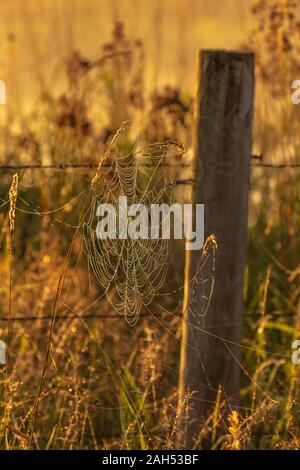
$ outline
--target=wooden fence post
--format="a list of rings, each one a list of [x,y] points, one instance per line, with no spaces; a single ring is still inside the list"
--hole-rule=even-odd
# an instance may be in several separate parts
[[[194,203],[204,203],[205,225],[205,237],[214,234],[217,240],[214,292],[201,329],[189,307],[191,281],[201,254],[196,251],[187,252],[184,311],[180,367],[179,390],[179,415],[186,413],[182,432],[186,439],[179,445],[190,448],[196,435],[200,433],[202,423],[214,409],[218,389],[222,390],[222,397],[231,406],[238,404],[240,381],[240,349],[237,344],[241,342],[241,328],[243,317],[243,281],[246,255],[248,202],[252,132],[253,97],[254,93],[254,53],[227,52],[222,50],[204,50],[200,52],[198,86],[195,108],[195,137],[194,146],[195,180]],[[191,392],[188,409],[184,412],[184,399]]]

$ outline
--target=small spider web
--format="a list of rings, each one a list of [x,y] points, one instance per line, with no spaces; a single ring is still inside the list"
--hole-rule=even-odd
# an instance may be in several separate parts
[[[217,245],[215,236],[211,235],[207,239],[203,247],[201,256],[197,266],[195,274],[191,282],[188,306],[189,311],[193,317],[198,321],[203,320],[207,313],[210,304],[214,289],[215,264]]]

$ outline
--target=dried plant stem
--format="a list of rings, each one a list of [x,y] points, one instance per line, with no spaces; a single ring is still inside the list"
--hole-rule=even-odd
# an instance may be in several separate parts
[[[6,357],[5,380],[5,396],[4,419],[4,446],[7,450],[8,446],[8,440],[7,435],[8,431],[9,397],[9,375],[10,353],[11,334],[12,318],[12,303],[13,281],[13,248],[15,228],[15,221],[16,205],[18,189],[18,175],[14,173],[9,193],[9,265],[9,281],[8,304],[8,325],[7,334]]]
[[[88,196],[84,204],[80,217],[78,226],[76,230],[70,245],[68,249],[66,257],[64,261],[58,281],[55,296],[53,307],[50,320],[46,350],[44,357],[42,369],[40,376],[37,393],[33,407],[31,424],[29,429],[29,433],[28,448],[31,449],[34,436],[36,422],[42,391],[43,384],[45,379],[48,365],[48,361],[51,349],[54,327],[57,311],[59,301],[61,293],[65,280],[69,265],[69,262],[75,240],[82,225],[84,218],[88,200]]]

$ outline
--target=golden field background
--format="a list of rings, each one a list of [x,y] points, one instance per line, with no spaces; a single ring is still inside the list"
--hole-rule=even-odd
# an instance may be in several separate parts
[[[141,39],[145,45],[147,67],[146,82],[152,87],[161,86],[166,83],[174,85],[180,84],[184,91],[192,92],[195,81],[195,65],[196,51],[200,48],[235,48],[245,39],[246,24],[249,16],[250,0],[163,0],[154,0],[150,2],[143,0],[2,0],[0,4],[0,62],[1,78],[7,82],[8,90],[8,107],[12,104],[30,107],[31,102],[40,86],[48,86],[55,90],[59,89],[62,78],[61,71],[61,63],[72,50],[77,49],[90,58],[97,57],[101,44],[109,39],[113,23],[120,20],[125,23],[128,36]]]

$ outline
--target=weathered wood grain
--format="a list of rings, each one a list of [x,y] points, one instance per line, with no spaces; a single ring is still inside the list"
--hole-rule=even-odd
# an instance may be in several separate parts
[[[213,409],[218,388],[222,386],[222,397],[227,399],[231,407],[239,403],[240,371],[240,349],[237,345],[241,340],[241,329],[243,317],[243,284],[247,239],[248,196],[249,190],[254,84],[254,55],[250,53],[227,52],[220,50],[205,50],[200,52],[199,63],[199,84],[195,106],[195,137],[194,146],[196,179],[194,203],[205,203],[205,237],[214,234],[217,239],[216,265],[214,291],[207,313],[201,326],[189,308],[189,300],[191,287],[189,281],[193,276],[200,256],[200,252],[187,252],[185,294],[179,388],[179,413],[183,413],[184,399],[189,392],[193,392],[189,405],[186,424],[184,430],[185,439],[183,446],[190,447],[204,420]],[[204,276],[210,276],[205,270],[211,268],[204,266]]]

